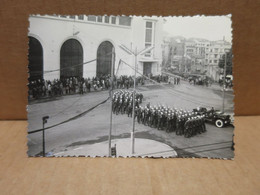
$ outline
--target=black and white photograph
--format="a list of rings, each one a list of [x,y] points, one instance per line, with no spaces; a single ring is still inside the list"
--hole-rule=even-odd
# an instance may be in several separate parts
[[[232,15],[210,16],[163,16],[89,15],[30,15],[28,31],[28,104],[27,108],[28,116],[28,149],[27,153],[29,157],[119,157],[162,158],[207,158],[234,159],[234,108],[232,46]]]

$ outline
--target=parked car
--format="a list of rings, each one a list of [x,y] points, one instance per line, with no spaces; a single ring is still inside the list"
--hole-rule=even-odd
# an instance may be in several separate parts
[[[204,107],[200,107],[192,110],[199,115],[204,116],[205,121],[210,123],[214,123],[216,127],[221,128],[223,127],[231,124],[231,116],[222,112],[218,110],[213,109],[215,108],[208,109]]]

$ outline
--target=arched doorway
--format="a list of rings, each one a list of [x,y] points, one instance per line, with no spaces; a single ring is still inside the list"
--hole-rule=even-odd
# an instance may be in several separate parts
[[[29,52],[28,57],[29,65],[28,63],[29,75],[29,79],[27,80],[32,81],[42,79],[43,79],[43,49],[41,44],[36,38],[29,36]]]
[[[60,55],[60,78],[75,77],[82,77],[83,75],[83,49],[81,45],[78,40],[72,39],[70,39],[63,43],[63,44],[61,48]]]
[[[112,61],[112,52],[114,47],[112,43],[108,41],[103,41],[99,46],[97,52],[97,63],[96,76],[98,77],[102,76],[111,75],[111,70],[113,62]]]

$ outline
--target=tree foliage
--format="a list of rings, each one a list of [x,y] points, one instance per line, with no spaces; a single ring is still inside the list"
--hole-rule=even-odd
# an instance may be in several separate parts
[[[227,57],[226,59],[227,59],[226,71],[226,75],[232,75],[232,65],[233,67],[232,60],[233,56],[232,52],[232,48],[230,51],[226,53]],[[218,63],[219,68],[223,68],[224,70],[225,62],[225,56],[224,54],[220,60],[219,61],[219,65]]]

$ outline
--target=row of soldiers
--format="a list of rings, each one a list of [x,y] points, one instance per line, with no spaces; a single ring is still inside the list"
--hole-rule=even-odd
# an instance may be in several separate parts
[[[127,115],[132,117],[133,107],[133,91],[125,90],[119,90],[115,92],[114,91],[113,98],[113,113],[118,115],[119,113],[123,114],[127,114]],[[139,106],[142,102],[143,98],[143,94],[141,93],[135,93],[135,105],[138,109]]]
[[[141,107],[136,107],[135,112],[135,117],[137,118],[137,122],[151,127],[156,128],[159,130],[164,130],[167,132],[176,132],[176,135],[183,135],[186,137],[190,137],[205,132],[206,130],[205,122],[203,116],[198,116],[196,113],[192,112],[185,111],[181,109],[179,110],[175,108],[171,108],[163,106],[150,106],[149,104],[144,107],[140,106]]]
[[[191,112],[185,111],[181,109],[171,108],[160,105],[161,106],[151,106],[148,103],[144,108],[140,104],[142,103],[143,95],[140,93],[136,93],[135,104],[135,117],[138,123],[142,124],[147,125],[153,128],[157,128],[159,130],[164,130],[167,132],[174,132],[178,135],[183,135],[186,137],[191,137],[206,131],[205,121],[203,116],[198,116],[195,112]],[[117,114],[121,113],[122,114],[126,114],[130,117],[132,117],[133,101],[133,91],[121,90],[114,93],[113,98],[113,113]]]

